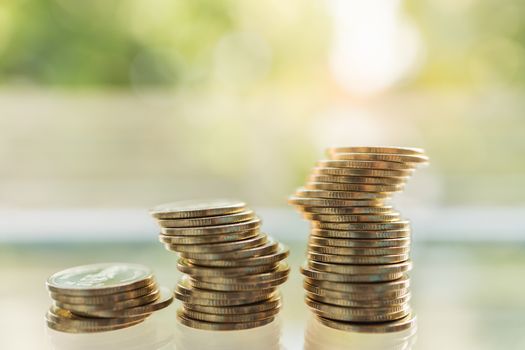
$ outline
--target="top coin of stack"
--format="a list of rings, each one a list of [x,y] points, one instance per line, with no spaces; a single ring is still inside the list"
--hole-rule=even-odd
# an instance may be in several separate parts
[[[100,332],[124,328],[140,323],[155,311],[168,306],[173,300],[172,294],[169,289],[157,286],[152,271],[143,265],[120,263],[105,263],[74,267],[55,273],[47,281],[47,287],[54,302],[46,315],[46,320],[49,327],[56,330],[72,333]]]
[[[289,271],[288,265],[283,261],[290,253],[286,247],[260,231],[261,220],[243,202],[232,200],[207,200],[178,202],[161,205],[151,210],[152,216],[157,219],[161,229],[159,239],[168,250],[178,252],[180,256],[177,269],[186,274],[179,282],[175,294],[176,298],[184,302],[178,316],[181,323],[194,328],[214,330],[228,330],[253,328],[270,323],[278,313],[281,303],[277,287],[286,281]]]
[[[305,187],[300,189],[289,199],[311,223],[307,262],[301,270],[305,277],[306,303],[322,323],[333,328],[366,332],[385,332],[402,330],[411,326],[415,319],[409,306],[410,297],[408,272],[412,265],[409,259],[410,229],[409,222],[401,217],[387,202],[393,193],[401,191],[417,165],[428,162],[423,150],[414,148],[388,147],[342,147],[327,149],[328,160],[318,161]]]

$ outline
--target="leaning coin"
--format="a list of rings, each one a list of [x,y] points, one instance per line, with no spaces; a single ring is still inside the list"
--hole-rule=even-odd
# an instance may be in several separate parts
[[[152,271],[148,268],[142,265],[122,263],[103,263],[75,267],[60,271],[49,277],[46,284],[49,291],[74,296],[92,296],[112,294],[131,290],[147,286],[154,282]]]
[[[278,307],[268,310],[255,313],[243,314],[232,315],[212,314],[205,313],[193,310],[183,307],[183,312],[185,316],[189,318],[207,322],[226,323],[231,323],[250,322],[263,320],[275,316],[279,312],[280,308]]]
[[[235,277],[275,271],[278,267],[277,263],[274,263],[266,265],[251,266],[218,268],[216,267],[204,267],[193,265],[186,259],[180,258],[177,265],[178,270],[193,277],[198,276],[212,276],[231,277]]]
[[[356,184],[362,184],[385,185],[397,185],[404,184],[408,179],[408,177],[381,177],[349,176],[326,175],[318,174],[314,174],[309,176],[308,181],[312,182],[331,183]]]
[[[404,304],[397,306],[391,306],[380,308],[355,308],[336,306],[317,302],[305,297],[305,301],[308,307],[318,315],[328,318],[342,321],[365,322],[384,322],[396,320],[404,317],[410,313],[410,308],[408,305]]]
[[[258,256],[270,254],[277,252],[279,245],[271,236],[267,236],[267,241],[263,244],[256,246],[252,248],[241,249],[233,251],[224,252],[216,253],[193,253],[185,252],[179,254],[182,258],[202,261],[203,260],[230,260],[245,259]]]
[[[184,306],[187,309],[205,313],[209,314],[222,315],[233,315],[255,313],[270,310],[275,308],[280,307],[280,296],[276,295],[269,299],[259,302],[251,304],[246,305],[232,306],[221,307],[217,306],[213,306],[197,305],[185,303]]]
[[[159,234],[159,241],[163,243],[179,245],[180,244],[203,244],[220,243],[236,241],[242,240],[256,236],[260,232],[258,228],[249,230],[237,232],[222,234],[207,235],[195,236],[181,236],[167,235]]]
[[[186,304],[198,305],[214,307],[228,307],[233,306],[248,305],[261,302],[268,299],[272,298],[279,293],[275,291],[269,294],[250,295],[250,297],[246,299],[237,299],[233,298],[227,299],[218,299],[200,298],[190,295],[185,294],[175,291],[174,294],[175,298],[181,301]]]
[[[248,282],[225,284],[211,283],[194,279],[190,279],[190,285],[195,288],[222,291],[247,291],[267,289],[273,288],[278,286],[286,282],[288,278],[287,276],[281,278],[273,280],[263,282],[259,282],[247,283]]]
[[[290,271],[290,266],[284,261],[280,261],[275,271],[265,273],[250,275],[234,277],[208,276],[191,276],[192,279],[209,283],[225,284],[248,283],[264,282],[271,281],[282,278],[288,276]]]
[[[306,292],[306,297],[313,301],[325,304],[344,307],[361,308],[383,308],[393,306],[399,306],[407,303],[410,299],[411,295],[408,293],[404,295],[397,298],[391,299],[381,298],[373,300],[357,300],[342,298],[327,297],[321,296],[311,292]]]
[[[410,226],[408,219],[403,221],[390,222],[380,223],[366,223],[362,222],[356,223],[333,223],[317,221],[312,221],[312,227],[316,229],[339,230],[348,230],[371,231],[380,231],[395,230],[408,229]]]
[[[404,188],[404,184],[392,185],[386,185],[364,184],[340,183],[316,182],[307,182],[305,188],[313,190],[341,191],[361,192],[372,193],[387,193],[400,191]]]
[[[195,227],[183,228],[165,228],[161,227],[160,232],[165,235],[186,236],[206,235],[223,234],[244,231],[253,229],[258,228],[261,224],[260,218],[255,217],[254,219],[247,221],[238,223],[221,225],[215,226]]]
[[[322,271],[315,270],[307,266],[301,266],[301,273],[305,276],[317,280],[322,280],[334,282],[379,282],[392,281],[401,278],[404,274],[403,272],[387,273],[359,274],[345,274]]]
[[[383,146],[385,147],[377,146],[352,146],[348,147],[331,147],[326,150],[328,155],[340,153],[370,153],[389,154],[412,155],[424,155],[424,150],[420,148],[406,147],[399,147]]]
[[[57,324],[79,328],[101,327],[122,324],[144,320],[144,315],[134,317],[124,318],[98,318],[84,317],[76,315],[67,310],[52,306],[48,311],[46,315],[46,319]]]
[[[133,326],[143,322],[145,318],[140,319],[140,320],[122,324],[111,325],[107,326],[90,326],[90,327],[67,325],[62,324],[46,319],[47,326],[51,329],[62,332],[69,333],[91,333],[111,331],[125,328]]]
[[[299,188],[296,192],[295,195],[299,197],[310,198],[319,198],[332,199],[347,200],[366,199],[371,200],[376,199],[376,200],[389,198],[390,194],[391,193],[377,192],[347,191],[335,190],[325,190],[313,188],[308,188],[312,186],[307,186],[307,188]]]
[[[369,169],[349,168],[335,167],[323,166],[319,166],[312,169],[315,174],[327,175],[344,176],[355,176],[378,177],[392,177],[403,178],[410,177],[415,169],[400,170],[378,169]]]
[[[162,227],[169,228],[179,228],[202,227],[215,226],[231,224],[248,221],[254,219],[256,214],[251,210],[246,210],[238,213],[216,216],[199,218],[177,219],[162,219],[158,220],[158,224]]]
[[[275,319],[272,317],[257,321],[240,323],[218,323],[202,321],[192,319],[184,315],[180,309],[177,314],[178,321],[184,325],[193,328],[207,330],[240,330],[254,328],[262,326],[270,323]]]
[[[196,297],[197,298],[221,300],[228,299],[247,299],[251,297],[255,297],[261,295],[270,295],[276,290],[272,287],[267,290],[249,291],[220,291],[201,289],[195,288],[190,284],[188,276],[183,276],[183,278],[178,282],[176,290],[179,293]]]
[[[360,215],[364,214],[371,215],[396,214],[399,215],[399,213],[393,210],[392,206],[388,205],[383,206],[361,207],[347,206],[349,207],[326,207],[304,206],[302,209],[303,212],[311,214],[334,215]]]
[[[388,247],[380,248],[358,247],[342,247],[324,246],[309,244],[308,247],[309,252],[312,252],[330,255],[351,256],[384,256],[393,255],[408,254],[411,248],[407,247]]]
[[[316,214],[304,213],[303,217],[309,220],[329,222],[338,222],[342,223],[359,222],[387,222],[400,221],[399,213],[389,213],[373,215],[369,214],[347,215],[332,215]]]
[[[191,200],[168,203],[157,206],[150,210],[150,214],[154,217],[160,219],[174,219],[193,218],[232,214],[243,211],[247,205],[244,202],[236,200],[224,199],[206,199],[202,200]]]
[[[414,169],[414,166],[409,164],[403,163],[392,162],[384,161],[373,161],[351,160],[334,160],[321,160],[316,163],[317,166],[322,167],[356,168],[359,169],[373,169],[396,170],[409,170]]]
[[[148,286],[128,291],[113,294],[94,296],[72,296],[60,293],[50,292],[50,295],[53,300],[60,302],[72,304],[108,304],[136,298],[141,297],[156,291],[158,287],[156,283],[153,283]]]
[[[371,255],[366,256],[364,255],[333,255],[329,254],[313,253],[311,251],[308,255],[308,259],[318,262],[336,264],[348,264],[361,265],[384,264],[391,264],[403,262],[409,260],[409,254],[385,255],[381,255],[377,256]]]
[[[389,230],[384,230],[380,231],[374,230],[363,231],[363,230],[358,231],[338,230],[313,229],[309,232],[312,236],[326,238],[353,239],[369,239],[374,240],[383,239],[387,239],[410,238],[410,229],[411,228],[407,227],[403,229]]]
[[[370,153],[336,153],[331,155],[330,159],[339,160],[352,160],[375,161],[383,161],[392,162],[413,164],[422,163],[428,163],[428,157],[423,155],[408,155],[392,154]]]
[[[343,274],[356,275],[379,274],[391,274],[404,273],[410,271],[412,266],[412,262],[408,261],[400,263],[393,264],[377,265],[352,265],[334,264],[322,263],[313,261],[309,261],[308,264],[309,267],[318,271]]]
[[[392,247],[409,247],[410,243],[410,238],[380,239],[354,239],[332,238],[326,238],[315,236],[310,236],[309,240],[309,244],[328,247],[363,247],[369,248]]]
[[[318,198],[314,198],[295,196],[291,196],[288,201],[290,204],[298,206],[311,207],[331,208],[338,207],[378,207],[383,206],[383,199],[355,200],[334,199]]]
[[[257,236],[253,237],[243,240],[230,242],[209,244],[187,245],[189,244],[166,244],[166,248],[173,251],[185,253],[219,253],[232,251],[246,249],[258,246],[265,243],[267,240],[267,236],[264,234],[258,234]]]
[[[327,291],[338,291],[346,293],[358,293],[366,295],[370,295],[393,292],[391,291],[407,290],[410,285],[410,278],[406,275],[402,275],[402,277],[398,279],[387,282],[377,283],[346,283],[334,282],[306,277],[303,283],[308,284]]]
[[[397,332],[409,329],[416,325],[416,316],[413,314],[409,314],[406,316],[398,320],[392,322],[388,322],[376,324],[367,324],[351,323],[336,321],[318,316],[317,315],[317,319],[323,324],[329,327],[340,330],[353,332],[370,333],[384,333]]]
[[[307,283],[309,282],[316,283],[310,279],[306,279],[309,281],[303,281],[303,286],[306,291],[326,298],[341,299],[345,299],[357,301],[366,301],[389,300],[397,299],[409,293],[409,287],[397,289],[376,291],[371,289],[367,291],[361,290],[343,291],[327,289],[318,285]]]
[[[199,266],[220,267],[236,267],[251,266],[266,265],[273,264],[285,259],[289,254],[289,249],[283,245],[279,243],[279,247],[277,252],[266,255],[257,256],[245,259],[229,260],[231,259],[223,260],[203,260],[187,259],[193,265]]]

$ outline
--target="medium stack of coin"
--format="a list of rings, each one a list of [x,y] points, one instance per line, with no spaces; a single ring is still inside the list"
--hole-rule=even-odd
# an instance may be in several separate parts
[[[48,326],[55,330],[71,333],[85,333],[109,331],[129,327],[142,322],[155,311],[166,307],[172,302],[173,298],[171,291],[164,287],[158,287],[151,270],[142,265],[121,263],[103,263],[70,268],[56,273],[49,277],[46,285],[53,302],[45,317]]]
[[[207,200],[178,202],[161,205],[151,210],[152,216],[158,220],[161,232],[159,238],[168,250],[179,253],[178,269],[185,274],[178,284],[174,296],[184,303],[178,313],[178,319],[182,324],[195,328],[213,330],[237,330],[258,327],[272,322],[280,309],[281,298],[277,290],[278,286],[286,281],[289,273],[289,268],[284,260],[289,254],[288,248],[260,231],[261,220],[243,202],[232,200]]]
[[[410,242],[410,230],[409,221],[403,219],[387,202],[394,192],[400,192],[417,165],[429,162],[423,150],[414,148],[386,147],[343,147],[327,149],[328,159],[318,161],[305,186],[297,190],[289,202],[297,207],[304,217],[311,222],[307,261],[301,270],[305,278],[306,303],[322,323],[333,328],[365,332],[391,332],[409,328],[415,320],[409,305],[410,296],[408,272],[412,266],[409,256]]]

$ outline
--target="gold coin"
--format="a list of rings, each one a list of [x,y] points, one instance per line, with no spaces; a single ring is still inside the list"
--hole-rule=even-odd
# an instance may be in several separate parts
[[[404,184],[409,177],[375,177],[353,176],[322,175],[314,174],[309,176],[308,181],[312,182],[329,183],[357,184],[387,185],[397,185]]]
[[[412,265],[411,261],[402,262],[402,263],[379,265],[350,265],[334,264],[322,263],[313,261],[309,261],[308,264],[309,267],[318,271],[325,272],[344,274],[356,275],[379,274],[392,274],[403,273],[407,272],[411,269]]]
[[[51,292],[74,296],[95,296],[112,294],[131,290],[147,286],[154,282],[152,271],[148,268],[142,265],[121,263],[101,263],[97,264],[79,266],[60,271],[49,277],[46,283],[47,288]]]
[[[193,200],[173,202],[160,205],[150,210],[150,214],[157,219],[176,219],[193,218],[214,216],[238,213],[245,210],[246,204],[243,202],[235,200],[223,199],[210,199],[206,200]]]
[[[74,304],[108,304],[125,300],[132,299],[146,295],[156,291],[158,287],[155,282],[148,286],[128,291],[112,294],[96,296],[72,296],[59,293],[51,292],[50,293],[51,298],[57,301],[65,303]]]
[[[319,167],[327,167],[346,168],[367,169],[398,170],[409,170],[414,169],[414,166],[409,164],[392,162],[382,161],[373,161],[351,160],[335,160],[331,159],[329,160],[320,160],[315,164]]]
[[[321,303],[331,305],[344,307],[361,308],[380,308],[392,306],[397,306],[405,304],[409,301],[411,296],[410,293],[404,295],[394,299],[390,299],[382,298],[374,300],[358,300],[338,298],[328,297],[321,296],[307,291],[306,293],[306,297],[311,300]]]
[[[298,206],[311,207],[331,208],[338,207],[371,207],[376,206],[378,207],[383,205],[383,200],[371,199],[373,200],[348,200],[336,199],[314,198],[303,197],[295,196],[291,196],[288,201],[290,204]]]
[[[184,306],[187,309],[205,313],[209,314],[222,315],[233,315],[253,313],[261,312],[273,309],[281,305],[280,301],[281,299],[279,295],[275,295],[269,299],[259,302],[252,304],[236,306],[229,306],[223,307],[213,306],[197,305],[185,303]]]
[[[107,326],[101,326],[81,327],[69,325],[60,324],[50,320],[46,319],[46,323],[49,328],[58,331],[68,333],[91,333],[111,331],[125,328],[133,326],[143,322],[145,318],[135,321],[122,324],[111,325]]]
[[[406,155],[392,154],[370,153],[336,153],[331,155],[330,159],[339,160],[353,160],[376,161],[382,161],[402,163],[415,164],[420,163],[424,163],[428,162],[428,157],[423,155]]]
[[[52,306],[48,311],[46,315],[46,320],[58,324],[82,329],[83,328],[92,328],[124,324],[143,320],[146,316],[140,316],[125,318],[98,318],[84,317],[76,315],[67,310]]]
[[[319,296],[327,298],[352,300],[357,302],[364,301],[392,300],[397,299],[409,293],[408,285],[406,288],[389,290],[375,291],[368,290],[368,291],[361,290],[349,292],[326,289],[304,281],[303,286],[306,291]]]
[[[344,247],[322,246],[317,245],[309,244],[308,248],[310,252],[332,255],[347,256],[383,256],[404,254],[408,254],[410,249],[409,247],[390,247],[380,248],[358,247]]]
[[[342,191],[338,190],[333,191],[331,190],[325,190],[310,188],[300,188],[295,193],[297,197],[312,198],[336,199],[343,200],[353,200],[360,199],[367,200],[365,199],[371,200],[375,199],[376,200],[389,198],[389,193],[363,192]]]
[[[377,146],[352,146],[350,147],[332,147],[327,149],[327,153],[328,155],[340,153],[370,153],[389,154],[412,155],[424,155],[424,150],[420,148],[406,147],[395,147],[387,146],[383,147]]]
[[[159,241],[166,244],[173,244],[177,245],[182,244],[201,244],[220,243],[236,241],[242,240],[253,237],[260,233],[259,228],[249,230],[231,233],[210,235],[194,236],[179,236],[167,235],[159,234]]]
[[[258,327],[263,326],[272,322],[275,319],[272,317],[257,321],[250,322],[230,323],[216,323],[196,320],[189,318],[183,314],[183,312],[179,310],[177,317],[179,321],[184,325],[193,328],[207,330],[216,330],[214,331],[223,330],[240,330],[254,328]]]
[[[239,283],[225,284],[211,283],[194,279],[190,279],[190,285],[195,288],[222,291],[249,291],[254,290],[269,289],[280,285],[286,282],[288,278],[287,276],[281,278],[264,282],[260,282],[246,283],[247,282]]]
[[[246,284],[261,282],[267,282],[286,277],[289,275],[290,269],[289,265],[285,261],[281,261],[278,265],[275,271],[265,273],[250,275],[234,277],[208,276],[191,276],[192,279],[197,280],[203,282],[221,284],[235,284],[248,283]]]
[[[405,220],[403,221],[392,222],[382,223],[367,223],[363,222],[355,223],[333,223],[317,221],[312,221],[311,224],[314,229],[339,230],[348,230],[371,231],[381,231],[400,230],[404,230],[409,229],[409,221]]]
[[[326,175],[345,176],[353,176],[376,177],[390,177],[406,179],[406,178],[411,176],[414,170],[414,169],[401,170],[383,169],[368,169],[348,168],[336,167],[322,166],[318,166],[313,169],[314,174]]]
[[[404,184],[394,185],[385,185],[363,184],[341,183],[335,183],[313,182],[307,182],[305,188],[312,190],[340,191],[362,192],[371,193],[388,193],[400,191],[404,188]]]
[[[142,315],[148,315],[156,311],[164,308],[168,306],[172,303],[173,299],[173,294],[167,287],[159,287],[160,295],[155,301],[150,303],[138,306],[125,309],[117,310],[113,309],[99,310],[90,310],[87,316],[107,318],[108,317],[118,317],[116,318],[132,317]],[[76,314],[85,315],[85,312],[78,312],[72,309],[68,309]]]
[[[331,215],[303,213],[303,217],[309,220],[317,221],[330,222],[338,222],[342,223],[357,222],[388,222],[399,221],[400,219],[399,213],[393,213],[374,215],[367,214],[351,215]]]
[[[399,213],[394,211],[391,206],[360,207],[351,207],[353,206],[345,207],[308,207],[306,206],[302,208],[303,212],[311,214],[332,215],[351,215],[372,214],[372,215],[376,214],[380,215],[385,214],[395,214],[399,215]]]
[[[391,292],[392,291],[397,291],[410,288],[410,278],[406,275],[402,275],[402,277],[398,279],[386,282],[376,283],[349,283],[333,282],[319,279],[315,279],[306,277],[304,283],[329,291],[331,290],[348,293],[357,293],[367,295],[371,295]]]
[[[307,257],[313,261],[325,263],[336,264],[351,264],[360,265],[383,264],[391,264],[403,262],[409,260],[409,254],[383,255],[377,256],[371,255],[367,256],[361,255],[335,255],[309,252]]]
[[[326,318],[344,321],[361,322],[384,322],[396,320],[404,317],[410,313],[410,307],[406,304],[377,308],[356,308],[336,306],[317,302],[308,298],[305,298],[307,306],[316,313],[316,314]]]
[[[66,309],[79,314],[92,316],[94,312],[106,310],[108,309],[113,311],[126,309],[151,303],[155,301],[159,298],[160,294],[159,290],[157,289],[152,292],[148,294],[135,298],[116,302],[112,302],[105,304],[74,304],[57,301],[55,301],[55,305],[59,308]]]
[[[237,267],[218,268],[216,267],[201,267],[193,265],[187,260],[182,258],[178,260],[177,268],[182,272],[189,275],[194,276],[210,276],[233,277],[256,274],[274,271],[277,269],[278,265],[275,263],[267,265]]]
[[[369,333],[386,333],[397,332],[407,330],[416,325],[416,316],[411,313],[404,317],[395,321],[376,324],[363,324],[346,322],[336,321],[321,317],[317,315],[317,319],[323,324],[328,327],[340,330],[352,332]]]
[[[257,256],[271,254],[277,252],[279,245],[271,236],[267,236],[267,240],[265,243],[252,248],[248,248],[244,249],[220,253],[185,253],[187,252],[179,253],[181,257],[186,259],[203,261],[201,260],[228,260],[245,259]]]
[[[234,315],[212,314],[205,313],[189,309],[183,307],[183,313],[186,317],[202,321],[220,323],[229,323],[250,322],[263,320],[276,315],[279,311],[280,307],[268,310],[255,313],[241,314]]]
[[[277,252],[266,255],[257,256],[245,259],[229,260],[203,260],[187,259],[193,265],[199,266],[220,267],[234,267],[253,266],[274,264],[280,261],[285,259],[289,254],[289,249],[283,245],[279,243],[279,247]]]
[[[173,251],[184,253],[220,253],[251,248],[264,244],[267,240],[267,236],[264,234],[258,234],[257,236],[243,240],[230,242],[210,244],[202,244],[194,245],[182,244],[178,245],[176,244],[165,244],[166,249]]]
[[[218,216],[200,218],[178,219],[162,219],[158,220],[158,224],[162,227],[173,228],[179,228],[202,227],[215,226],[231,224],[248,221],[254,219],[256,214],[251,210],[245,210],[245,211],[237,213]]]
[[[312,229],[310,232],[312,236],[324,238],[354,239],[365,239],[374,240],[385,239],[389,239],[410,238],[410,228],[408,227],[403,229],[382,231],[373,230],[361,231],[350,231],[334,230],[316,229]]]
[[[221,225],[215,226],[195,227],[185,228],[167,228],[161,227],[160,232],[165,235],[186,236],[207,235],[220,234],[224,234],[236,232],[245,231],[257,228],[262,224],[260,218],[255,217],[254,219],[247,221],[238,223]]]
[[[310,266],[301,266],[301,273],[305,276],[312,279],[318,280],[322,280],[334,282],[383,282],[396,280],[402,277],[404,274],[403,272],[387,273],[356,274],[346,274],[322,271],[319,271],[309,267]]]
[[[176,291],[179,293],[192,296],[198,298],[219,300],[230,299],[247,299],[253,297],[272,294],[276,290],[273,287],[266,290],[250,291],[220,291],[210,290],[195,288],[190,284],[188,276],[183,276],[177,285]]]
[[[218,299],[200,298],[190,295],[184,294],[176,291],[174,292],[176,299],[180,300],[186,304],[199,305],[213,307],[224,307],[235,306],[248,305],[258,303],[272,298],[278,295],[278,292],[274,292],[269,294],[264,294],[250,295],[250,297],[246,299]]]
[[[354,239],[332,238],[326,238],[315,236],[310,236],[309,240],[309,244],[328,247],[355,247],[368,248],[391,247],[409,247],[410,243],[410,238],[381,239]]]

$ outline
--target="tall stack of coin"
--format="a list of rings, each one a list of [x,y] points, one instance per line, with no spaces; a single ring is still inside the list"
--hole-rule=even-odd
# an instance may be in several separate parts
[[[278,286],[286,281],[289,271],[288,265],[283,260],[290,254],[286,247],[260,231],[261,220],[243,202],[232,200],[207,200],[178,202],[161,205],[151,210],[152,216],[157,219],[161,229],[159,238],[168,250],[179,253],[178,269],[186,275],[179,281],[174,296],[184,303],[178,313],[178,318],[182,324],[195,328],[213,330],[233,330],[253,328],[272,322],[279,311],[281,304],[281,298],[277,290]]]
[[[151,270],[144,266],[135,264],[115,263],[105,263],[74,267],[58,272],[47,279],[47,288],[54,302],[46,315],[46,320],[49,327],[55,330],[72,333],[84,333],[109,331],[128,327],[142,322],[153,312],[168,306],[173,300],[171,291],[164,287],[158,287]]]
[[[409,256],[410,242],[410,225],[387,202],[393,193],[401,191],[418,164],[426,163],[428,159],[422,149],[393,147],[343,147],[327,149],[328,160],[318,161],[305,187],[297,190],[290,200],[311,223],[307,262],[300,270],[305,277],[306,303],[322,323],[333,328],[366,332],[389,332],[409,328],[415,320],[409,305],[410,296],[408,272],[412,266]]]

